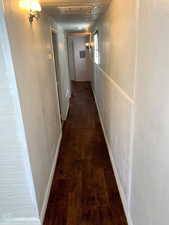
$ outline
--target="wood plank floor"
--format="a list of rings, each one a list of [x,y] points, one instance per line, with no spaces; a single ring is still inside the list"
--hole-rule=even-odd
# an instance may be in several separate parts
[[[46,214],[44,225],[125,225],[127,224],[121,202],[115,179],[109,157],[106,145],[100,123],[96,107],[90,85],[88,82],[72,82],[73,93],[70,105],[70,109],[67,121],[65,123],[63,131],[63,137],[59,156],[52,187]]]

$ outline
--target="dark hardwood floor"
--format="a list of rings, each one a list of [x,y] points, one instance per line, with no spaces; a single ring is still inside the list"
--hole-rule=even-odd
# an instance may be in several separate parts
[[[63,131],[63,137],[60,150],[49,201],[46,214],[44,225],[125,225],[127,224],[121,202],[115,179],[109,157],[97,111],[90,85],[91,84],[87,82],[72,83],[73,93],[70,105],[70,109],[67,121],[65,123]]]

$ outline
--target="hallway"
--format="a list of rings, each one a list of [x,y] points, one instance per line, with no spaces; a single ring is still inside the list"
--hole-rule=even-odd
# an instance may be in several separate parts
[[[64,125],[62,142],[54,177],[46,215],[44,225],[127,225],[121,202],[113,172],[106,145],[104,138],[92,92],[89,82],[73,82],[72,85],[73,92],[70,104],[70,108],[68,118]]]
[[[169,0],[86,0],[0,0],[0,172],[0,225],[169,225],[169,83]]]

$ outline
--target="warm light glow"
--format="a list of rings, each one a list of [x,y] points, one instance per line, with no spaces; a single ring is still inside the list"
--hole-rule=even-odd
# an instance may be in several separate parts
[[[86,47],[90,48],[94,46],[94,43],[92,42],[88,42],[87,44],[86,42]]]
[[[24,9],[28,11],[36,12],[40,12],[41,10],[41,6],[38,0],[21,0],[19,3],[20,8]]]
[[[22,9],[28,10],[29,12],[30,8],[29,0],[23,0],[25,1],[20,1],[19,3],[19,7]]]
[[[40,12],[41,10],[41,6],[39,2],[37,1],[31,1],[31,6],[30,7],[31,11],[35,11]]]

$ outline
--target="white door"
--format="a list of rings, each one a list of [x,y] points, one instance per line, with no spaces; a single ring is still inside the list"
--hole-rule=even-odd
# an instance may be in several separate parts
[[[91,79],[90,67],[89,62],[89,52],[87,48],[86,49],[86,44],[89,40],[89,36],[85,35],[74,35],[73,43],[74,47],[74,53],[75,71],[75,75],[76,81],[90,81]]]

